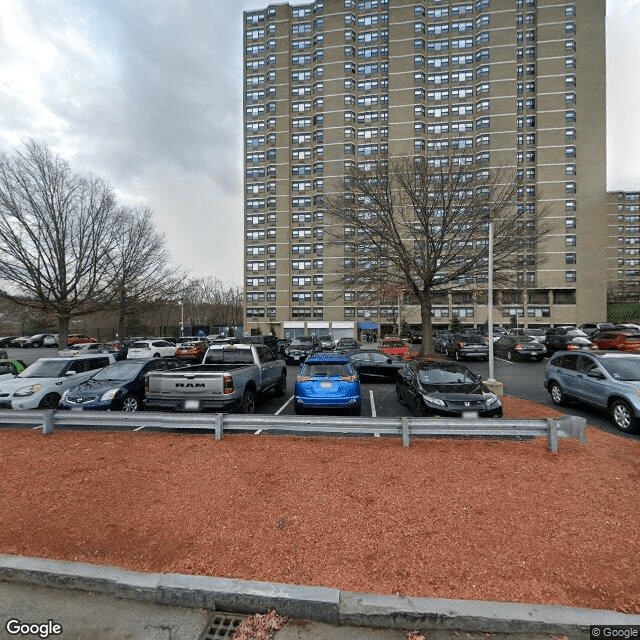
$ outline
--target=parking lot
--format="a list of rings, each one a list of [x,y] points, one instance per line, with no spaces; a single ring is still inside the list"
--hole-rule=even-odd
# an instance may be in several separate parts
[[[557,409],[543,385],[543,374],[545,362],[513,362],[495,358],[494,363],[494,375],[496,380],[504,383],[504,394],[533,401]],[[362,416],[392,417],[412,415],[411,410],[396,400],[395,386],[390,383],[374,383],[362,382]],[[284,397],[276,397],[270,393],[259,399],[255,413],[266,415],[294,415],[292,400],[295,380],[298,369],[298,365],[287,365],[288,377],[287,392]],[[563,409],[567,413],[584,417],[588,424],[623,437],[639,440],[640,435],[625,435],[613,427],[607,414],[590,408],[588,409],[574,403]],[[19,359],[29,364],[42,357],[51,357],[57,355],[57,348],[10,348],[6,350],[9,358]],[[489,362],[466,361],[464,365],[485,379],[489,376]]]

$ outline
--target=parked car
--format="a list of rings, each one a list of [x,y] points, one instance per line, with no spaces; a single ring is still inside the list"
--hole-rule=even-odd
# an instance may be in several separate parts
[[[503,412],[501,401],[496,394],[484,385],[479,377],[460,363],[423,361],[412,361],[404,366],[399,372],[396,384],[396,392],[398,401],[409,406],[415,416],[437,415],[442,416],[462,416],[468,413],[476,414],[480,417],[501,417]]]
[[[294,338],[291,342],[284,350],[285,360],[287,364],[294,364],[302,362],[309,356],[320,350],[320,344],[316,337],[301,336],[303,337]]]
[[[319,336],[322,351],[323,350],[329,350],[333,349],[334,345],[334,340],[332,335],[327,334]]]
[[[489,346],[484,337],[479,334],[466,334],[458,333],[452,335],[446,347],[446,351],[447,355],[454,356],[456,360],[473,359],[488,360],[489,356]]]
[[[528,336],[533,338],[537,340],[542,343],[546,342],[547,335],[543,329],[537,328],[526,328],[522,327],[522,328],[511,329],[508,333],[509,335],[520,336]]]
[[[437,330],[434,334],[434,348],[437,353],[446,353],[447,344],[453,334],[447,330]]]
[[[29,366],[14,378],[0,383],[0,407],[16,409],[53,409],[57,408],[62,394],[65,390],[84,381],[93,375],[96,371],[114,362],[113,356],[109,354],[90,355],[64,358],[41,358]]]
[[[9,336],[4,336],[0,337],[0,348],[5,348],[11,346],[13,346],[13,342],[15,339],[15,337]]]
[[[12,359],[0,359],[0,381],[5,380],[11,379],[21,372],[25,369],[27,365],[21,360]]]
[[[127,359],[144,358],[171,357],[175,356],[176,350],[176,345],[163,340],[158,340],[150,339],[137,341],[130,345],[127,354]]]
[[[36,334],[31,336],[31,345],[29,346],[36,348],[40,348],[44,346],[44,338],[51,334],[43,333],[39,333],[41,334]]]
[[[593,332],[590,337],[591,341],[598,349],[623,351],[630,352],[635,352],[640,351],[640,334],[632,330],[621,331],[617,330],[600,329]]]
[[[580,350],[594,348],[587,335],[581,330],[574,327],[572,328],[563,327],[554,329],[550,332],[547,332],[547,338],[545,344],[549,356],[559,350]]]
[[[105,410],[137,411],[142,409],[144,396],[146,375],[150,371],[163,371],[183,367],[184,363],[180,360],[168,358],[144,360],[124,360],[113,363],[100,370],[87,380],[65,391],[61,397],[60,404],[60,409]]]
[[[360,380],[348,356],[337,353],[323,353],[310,356],[301,366],[296,380],[293,403],[295,412],[299,414],[312,409],[335,409],[344,410],[354,415],[361,415]]]
[[[209,346],[208,342],[197,339],[190,339],[192,340],[182,342],[177,345],[175,352],[175,357],[183,361],[190,362],[202,362],[205,354]]]
[[[57,352],[59,356],[68,357],[73,357],[90,353],[99,352],[104,351],[105,345],[98,343],[77,343]]]
[[[19,337],[13,338],[11,342],[8,346],[16,348],[28,348],[32,347],[32,341],[31,336],[21,336]]]
[[[405,361],[394,356],[390,356],[376,350],[360,350],[350,355],[351,363],[362,381],[366,380],[373,381],[387,381],[391,380],[395,381],[398,371],[405,365]]]
[[[546,364],[544,374],[544,385],[556,405],[563,406],[573,399],[608,411],[614,425],[623,432],[633,432],[638,429],[640,416],[640,354],[624,353],[613,351],[565,351],[554,354]]]
[[[541,361],[545,356],[547,352],[546,348],[543,343],[530,336],[524,335],[504,335],[494,342],[493,350],[496,357],[503,357],[509,360]]]
[[[603,322],[605,323],[586,323],[579,326],[579,329],[585,332],[589,337],[597,330],[608,330],[615,329],[615,326],[611,323]]]
[[[410,349],[410,346],[408,342],[402,339],[398,338],[385,337],[382,342],[379,348],[382,353],[388,355],[404,355],[408,353]]]
[[[350,354],[355,352],[360,349],[360,345],[359,341],[355,338],[351,337],[341,337],[337,342],[335,348],[336,352],[344,354]]]
[[[58,334],[46,334],[44,338],[43,337],[43,342],[42,346],[45,347],[53,347],[57,348],[58,346]]]
[[[95,338],[81,334],[69,334],[67,342],[68,346],[70,346],[79,343],[94,343],[98,341]]]

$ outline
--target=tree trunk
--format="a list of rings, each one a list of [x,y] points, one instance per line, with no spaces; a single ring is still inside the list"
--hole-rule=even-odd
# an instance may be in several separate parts
[[[68,345],[69,325],[70,317],[58,317],[58,349],[66,349]]]
[[[422,342],[420,352],[420,357],[431,357],[435,356],[435,350],[433,336],[431,312],[431,301],[429,297],[425,299],[420,300],[422,331]]]

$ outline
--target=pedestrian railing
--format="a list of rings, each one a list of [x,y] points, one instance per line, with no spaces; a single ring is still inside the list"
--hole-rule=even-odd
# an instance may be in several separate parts
[[[480,418],[420,418],[398,417],[384,418],[329,416],[287,416],[208,413],[114,412],[31,410],[27,411],[0,411],[0,427],[24,427],[41,428],[44,434],[50,434],[56,429],[161,430],[184,430],[212,432],[219,441],[225,432],[284,433],[307,435],[401,437],[404,446],[409,447],[411,437],[452,437],[523,438],[546,437],[549,451],[557,452],[560,438],[577,439],[580,444],[586,444],[586,419],[575,416],[536,419]]]

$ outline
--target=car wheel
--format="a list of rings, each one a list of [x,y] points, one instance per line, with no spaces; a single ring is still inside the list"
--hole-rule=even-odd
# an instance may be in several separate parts
[[[51,409],[58,409],[60,397],[57,394],[53,393],[47,395],[43,397],[37,408],[46,410]]]
[[[361,414],[361,406],[359,403],[357,406],[350,410],[351,415],[356,416],[360,416]]]
[[[612,420],[615,426],[620,430],[627,433],[630,433],[635,431],[636,424],[632,409],[628,403],[623,400],[615,400],[610,407],[610,412]]]
[[[283,371],[275,387],[275,394],[280,397],[286,393],[287,381],[287,376],[286,371]]]
[[[507,354],[507,360],[509,361],[513,361],[514,359],[514,357],[512,351],[508,351]]]
[[[156,353],[152,356],[155,358],[157,358],[161,357],[160,353]]]
[[[122,411],[130,412],[131,411],[137,411],[140,409],[140,405],[139,401],[137,397],[133,395],[129,395],[124,398],[123,402]]]
[[[462,359],[460,352],[457,349],[455,352],[455,358],[457,361],[461,361]]]
[[[399,384],[396,383],[396,398],[399,403],[403,403],[403,400],[399,385]]]
[[[250,390],[246,390],[242,398],[240,405],[239,413],[246,414],[253,414],[255,411],[255,396],[254,392]]]
[[[294,410],[295,414],[300,415],[304,413],[303,407],[299,404],[298,403],[294,403]]]
[[[568,400],[560,387],[555,381],[550,384],[549,390],[552,400],[556,405],[561,406],[565,405]]]

